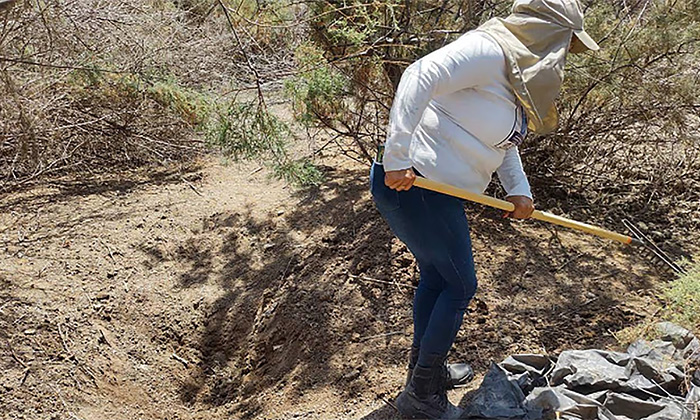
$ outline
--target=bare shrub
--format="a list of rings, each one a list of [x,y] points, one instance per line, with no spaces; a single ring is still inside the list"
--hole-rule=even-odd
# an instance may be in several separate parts
[[[274,73],[288,70],[293,63],[290,46],[295,40],[292,36],[280,37],[277,28],[250,31],[241,27],[239,37],[232,31],[222,7],[227,6],[235,10],[254,11],[256,2],[245,0],[236,3],[193,0],[114,0],[66,1],[50,0],[46,2],[20,1],[0,14],[0,188],[6,190],[42,177],[74,171],[94,173],[190,159],[205,151],[206,136],[215,131],[211,124],[226,118],[225,110],[240,101],[239,93],[255,87],[258,77],[252,77],[246,55],[252,58],[264,82],[275,78]]]
[[[684,1],[672,2],[639,1],[628,5],[612,2],[595,3],[588,12],[588,24],[601,40],[602,51],[596,53],[571,57],[567,73],[567,87],[560,102],[563,118],[559,132],[545,138],[537,138],[529,151],[539,166],[535,171],[542,185],[557,190],[566,196],[581,195],[586,197],[591,208],[618,211],[623,208],[642,217],[654,220],[666,220],[670,214],[687,215],[687,211],[697,211],[700,200],[700,145],[697,133],[698,89],[697,54],[700,37],[700,8],[696,2]],[[698,220],[684,217],[696,229]]]
[[[183,115],[184,110],[171,106],[157,90],[159,84],[171,83],[161,64],[156,64],[161,45],[152,39],[142,37],[152,28],[156,12],[175,24],[179,12],[167,13],[137,2],[64,2],[52,1],[41,3],[20,2],[4,14],[0,31],[0,102],[0,137],[0,177],[4,189],[50,174],[56,174],[71,170],[102,172],[107,168],[129,168],[155,161],[179,160],[197,153],[202,147],[194,140],[193,129],[195,122]],[[171,35],[176,38],[181,35],[174,29]]]
[[[698,88],[697,45],[700,35],[700,10],[697,2],[682,0],[671,2],[641,0],[634,2],[595,1],[587,6],[587,30],[600,40],[601,52],[569,57],[564,90],[559,101],[562,118],[559,130],[551,135],[530,137],[522,151],[525,164],[537,194],[546,208],[560,208],[583,217],[604,219],[624,211],[639,218],[667,222],[677,216],[686,227],[698,228],[698,219],[689,216],[700,210],[700,146],[697,133]],[[352,157],[369,161],[374,145],[384,140],[387,116],[394,90],[404,68],[419,57],[441,46],[493,16],[506,14],[512,2],[433,1],[415,2],[387,1],[368,3],[357,1],[311,1],[308,14],[317,50],[307,48],[296,56],[303,68],[311,68],[288,83],[302,119],[328,129],[351,143],[345,150]],[[317,76],[322,72],[343,80],[334,84]],[[339,85],[345,86],[341,94],[333,90]]]

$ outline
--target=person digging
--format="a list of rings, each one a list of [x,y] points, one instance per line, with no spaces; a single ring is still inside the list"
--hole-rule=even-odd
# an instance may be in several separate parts
[[[468,223],[462,201],[457,198],[412,186],[416,175],[479,193],[485,190],[495,171],[515,210],[505,215],[518,219],[528,219],[534,209],[531,191],[518,151],[529,129],[539,134],[551,132],[557,127],[558,117],[554,102],[560,91],[566,54],[599,49],[598,44],[583,30],[583,12],[576,0],[516,0],[508,17],[492,19],[449,44],[411,64],[402,75],[391,109],[387,137],[370,171],[371,191],[375,204],[395,235],[405,243],[418,262],[420,277],[413,308],[414,334],[406,386],[396,400],[397,409],[407,418],[453,418],[459,414],[446,395],[446,389],[471,381],[473,370],[466,364],[446,365],[446,358],[462,322],[465,310],[477,287]]]

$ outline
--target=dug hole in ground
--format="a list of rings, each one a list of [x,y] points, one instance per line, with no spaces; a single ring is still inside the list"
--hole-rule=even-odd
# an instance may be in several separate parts
[[[403,386],[411,334],[412,295],[419,275],[411,253],[392,235],[374,207],[368,192],[368,167],[339,157],[324,159],[326,180],[319,189],[299,192],[271,178],[254,164],[225,165],[210,157],[194,166],[126,180],[113,179],[88,188],[76,181],[54,183],[3,197],[0,207],[0,341],[0,410],[7,419],[348,419],[399,419],[391,403]],[[652,288],[667,279],[634,252],[616,243],[535,222],[519,223],[499,218],[501,213],[471,204],[468,209],[479,285],[449,359],[470,362],[478,375],[470,387],[449,393],[451,401],[465,405],[491,363],[517,353],[556,353],[566,349],[617,348],[614,333],[647,317],[659,303]],[[683,248],[698,252],[690,237]]]

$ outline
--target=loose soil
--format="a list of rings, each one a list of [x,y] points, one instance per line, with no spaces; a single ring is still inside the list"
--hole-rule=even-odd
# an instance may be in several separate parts
[[[318,189],[298,193],[251,165],[223,165],[213,159],[188,169],[85,181],[66,180],[3,197],[0,206],[0,411],[3,419],[328,419],[398,419],[391,402],[401,389],[411,332],[411,298],[419,275],[409,251],[394,238],[374,208],[368,193],[367,166],[339,161],[325,168],[328,180]],[[657,301],[651,289],[665,278],[637,254],[615,243],[534,222],[504,221],[497,212],[470,204],[468,212],[480,286],[449,359],[470,362],[481,376],[492,362],[518,352],[556,352],[565,349],[616,346],[614,333],[647,317]],[[468,389],[449,394],[453,402],[468,402]]]

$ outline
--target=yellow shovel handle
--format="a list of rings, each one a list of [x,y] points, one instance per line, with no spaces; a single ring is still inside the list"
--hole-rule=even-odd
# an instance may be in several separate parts
[[[417,177],[414,183],[414,186],[438,192],[460,198],[506,211],[514,211],[515,207],[512,203],[481,194],[470,192],[456,187],[426,179],[422,177]],[[629,245],[635,241],[632,237],[614,232],[595,226],[569,219],[564,217],[541,211],[535,210],[531,217],[540,220],[585,232],[601,237],[621,242]]]

